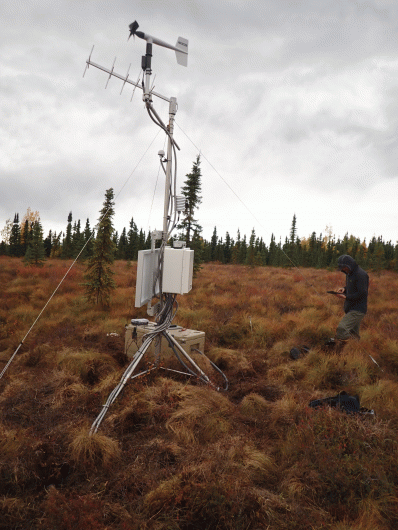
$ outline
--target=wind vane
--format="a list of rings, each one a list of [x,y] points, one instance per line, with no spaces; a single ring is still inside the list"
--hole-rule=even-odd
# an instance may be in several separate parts
[[[177,42],[175,46],[173,46],[157,38],[143,32],[137,30],[139,26],[136,20],[133,23],[129,25],[130,33],[128,39],[133,35],[145,40],[149,43],[153,43],[176,51],[177,63],[187,67],[188,53],[188,40],[178,36]]]

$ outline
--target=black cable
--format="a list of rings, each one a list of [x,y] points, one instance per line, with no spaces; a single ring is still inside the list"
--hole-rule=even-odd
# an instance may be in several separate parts
[[[226,376],[222,370],[214,363],[202,352],[199,350],[195,348],[194,347],[193,351],[196,351],[207,359],[214,369],[220,373],[224,379],[226,384],[225,388],[222,390],[227,391],[229,387],[229,382]]]
[[[206,384],[210,383],[208,382],[210,381],[206,381],[202,375],[198,374],[188,367],[184,362],[177,352],[177,351],[174,344],[168,336],[167,333],[163,333],[164,337],[165,337],[177,358],[181,364],[189,373],[191,375],[194,377],[199,379]]]

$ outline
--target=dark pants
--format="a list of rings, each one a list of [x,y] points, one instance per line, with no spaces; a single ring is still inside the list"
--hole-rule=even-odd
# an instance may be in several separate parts
[[[336,334],[335,338],[339,340],[346,340],[352,337],[360,338],[359,331],[360,326],[361,322],[365,315],[364,313],[357,311],[350,311],[346,313],[340,322],[337,327]]]

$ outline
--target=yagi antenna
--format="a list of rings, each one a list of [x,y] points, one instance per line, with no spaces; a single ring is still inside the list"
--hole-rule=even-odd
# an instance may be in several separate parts
[[[139,37],[147,42],[146,53],[142,58],[141,67],[145,74],[145,84],[142,85],[129,79],[129,72],[130,68],[125,76],[115,73],[114,69],[116,57],[110,70],[91,61],[91,56],[94,49],[94,45],[86,62],[86,66],[84,71],[83,78],[90,65],[95,67],[105,72],[109,75],[105,89],[107,86],[112,76],[116,77],[123,81],[122,92],[126,83],[134,86],[133,95],[136,87],[142,89],[144,93],[143,98],[146,103],[150,102],[153,95],[170,103],[170,99],[154,91],[150,87],[149,80],[151,73],[152,45],[154,44],[171,49],[175,51],[178,64],[187,66],[188,58],[188,40],[182,37],[178,37],[177,42],[175,46],[169,44],[158,38],[141,31],[137,31],[139,26],[137,20],[129,25],[130,33],[128,39],[133,35]]]
[[[135,21],[129,25],[130,33],[128,39],[132,36],[136,36],[150,43],[156,44],[160,46],[175,50],[178,64],[185,66],[187,66],[188,56],[188,40],[182,37],[178,37],[177,41],[175,46],[167,43],[162,40],[141,31],[137,31],[139,25],[137,21]]]

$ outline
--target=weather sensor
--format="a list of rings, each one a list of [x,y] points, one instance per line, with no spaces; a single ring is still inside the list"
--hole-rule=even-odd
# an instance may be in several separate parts
[[[143,32],[137,30],[139,26],[136,20],[129,26],[130,30],[129,39],[132,35],[138,37],[146,41],[151,44],[156,44],[160,46],[175,50],[178,64],[185,66],[187,66],[188,56],[188,40],[179,36],[175,46],[169,44],[157,38]]]

